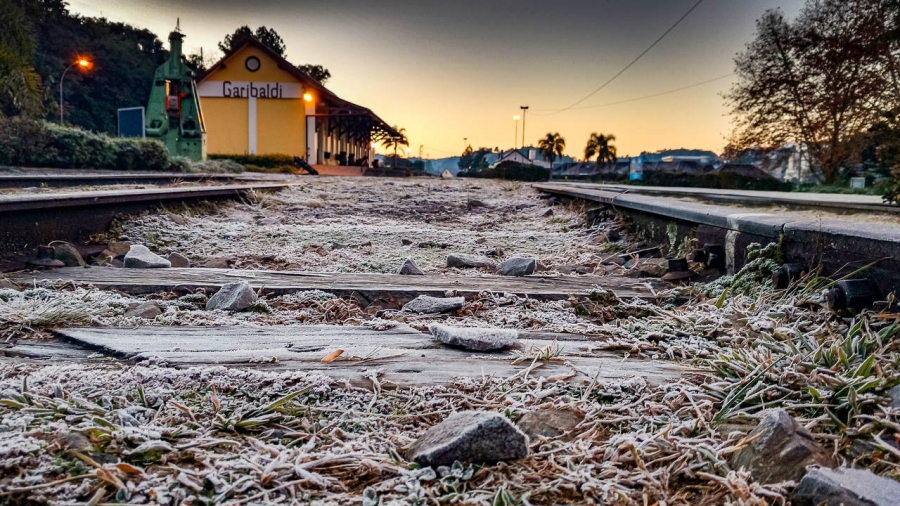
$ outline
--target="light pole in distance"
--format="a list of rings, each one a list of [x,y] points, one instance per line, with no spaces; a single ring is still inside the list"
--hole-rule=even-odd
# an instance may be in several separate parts
[[[60,126],[63,126],[64,116],[64,102],[63,87],[64,79],[69,70],[76,66],[78,66],[85,71],[89,69],[92,65],[90,61],[82,57],[78,59],[67,67],[62,74],[60,80],[60,101],[59,105],[60,111]]]
[[[522,146],[524,149],[525,139],[525,119],[527,111],[530,107],[526,105],[524,106],[520,106],[520,108],[523,112],[522,117],[522,122],[523,126],[522,133]]]
[[[515,124],[514,145],[514,150],[516,149],[517,145],[516,145],[518,138],[518,123],[521,119],[520,116],[516,115],[513,117]]]

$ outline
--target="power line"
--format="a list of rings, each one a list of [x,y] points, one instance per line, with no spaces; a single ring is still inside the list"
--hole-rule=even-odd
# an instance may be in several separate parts
[[[699,0],[657,39],[630,63],[620,71],[596,89],[584,97],[570,105],[551,114],[557,114],[571,109],[578,105],[605,88],[628,70],[640,60],[665,38],[678,26],[694,11],[705,1]]]
[[[682,87],[653,94],[619,101],[571,108],[571,110],[582,110],[600,108],[630,103],[645,100],[679,92],[698,87],[728,78],[733,76],[734,72],[728,74]],[[548,116],[556,113],[534,113],[535,116]]]

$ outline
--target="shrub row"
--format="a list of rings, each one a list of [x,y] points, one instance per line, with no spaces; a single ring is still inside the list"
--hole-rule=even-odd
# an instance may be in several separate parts
[[[791,191],[795,185],[773,178],[758,178],[727,172],[714,172],[701,174],[677,173],[662,171],[654,171],[650,172],[644,172],[641,184],[652,186],[687,187],[695,187],[717,189],[732,189],[770,191]]]
[[[157,171],[170,169],[166,147],[159,141],[143,139],[115,138],[75,128],[62,127],[45,122],[18,118],[0,119],[0,165],[28,167],[105,169]]]
[[[469,171],[462,171],[458,173],[458,177],[488,178],[528,182],[536,182],[549,180],[549,170],[533,165],[525,165],[512,162],[503,162],[496,167]]]

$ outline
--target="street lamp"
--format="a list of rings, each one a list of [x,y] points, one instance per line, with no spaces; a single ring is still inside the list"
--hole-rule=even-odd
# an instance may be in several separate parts
[[[522,117],[523,128],[522,139],[522,145],[524,149],[525,145],[524,147],[525,139],[525,118],[527,111],[530,107],[526,105],[527,106],[520,106],[520,108],[523,112]]]
[[[513,117],[515,124],[514,145],[514,150],[516,150],[516,144],[518,137],[518,123],[521,119],[520,116],[516,115]]]
[[[83,71],[87,71],[93,65],[90,61],[80,56],[76,61],[69,65],[64,71],[60,79],[60,102],[59,106],[60,110],[60,126],[63,126],[64,116],[64,106],[63,85],[64,79],[69,70],[76,66],[80,67]]]

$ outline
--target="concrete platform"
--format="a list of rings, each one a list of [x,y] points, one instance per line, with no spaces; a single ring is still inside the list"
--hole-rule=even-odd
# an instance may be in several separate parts
[[[900,226],[886,223],[799,218],[788,213],[772,213],[762,209],[757,212],[736,211],[733,207],[714,205],[643,193],[615,191],[600,185],[540,183],[532,185],[536,189],[565,197],[587,200],[603,204],[626,213],[652,238],[663,243],[669,242],[669,227],[675,226],[681,239],[688,236],[699,237],[705,244],[718,243],[726,246],[730,270],[739,269],[746,261],[744,253],[747,244],[753,242],[766,243],[778,241],[783,235],[783,248],[787,260],[813,266],[821,262],[825,275],[836,276],[845,275],[873,261],[880,261],[862,275],[876,281],[885,293],[892,291],[900,292]]]

